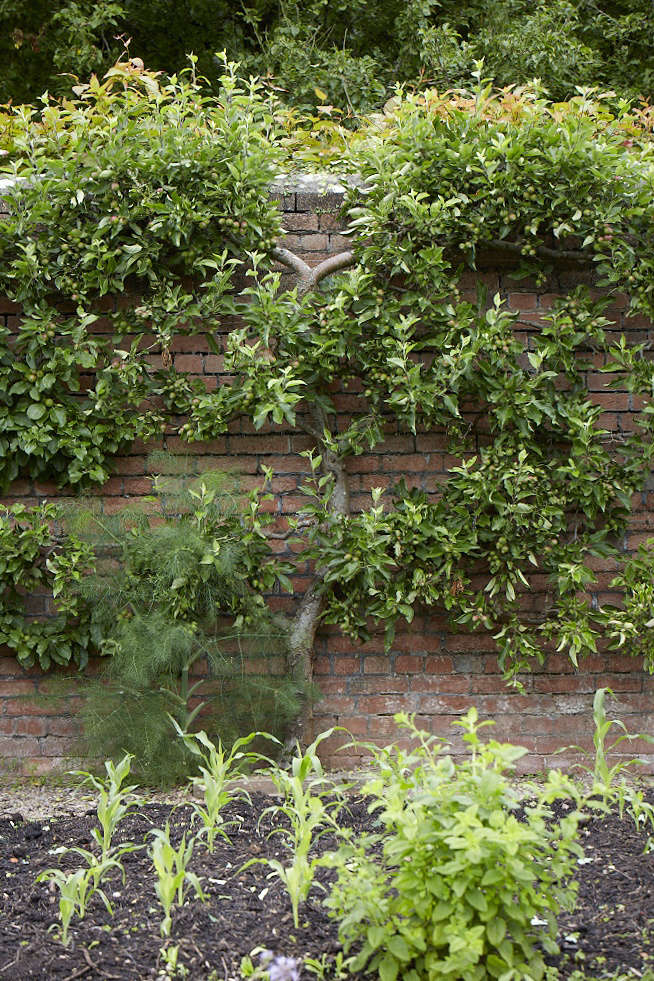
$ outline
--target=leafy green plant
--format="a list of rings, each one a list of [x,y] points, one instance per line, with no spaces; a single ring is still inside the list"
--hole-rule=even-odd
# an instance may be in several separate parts
[[[654,255],[651,194],[651,112],[587,91],[554,105],[536,88],[494,91],[478,63],[468,89],[451,95],[428,89],[398,95],[353,140],[342,166],[360,174],[347,199],[350,248],[311,267],[278,241],[278,216],[265,194],[279,159],[278,109],[226,65],[219,102],[206,98],[195,75],[168,81],[125,61],[78,93],[77,101],[19,117],[15,172],[11,220],[0,228],[6,286],[25,311],[6,355],[9,436],[2,436],[9,480],[17,467],[35,477],[60,466],[72,483],[104,478],[109,457],[136,418],[160,428],[164,416],[182,440],[192,442],[225,436],[239,420],[296,432],[311,464],[304,508],[289,543],[310,577],[279,649],[290,675],[310,692],[314,638],[323,620],[362,640],[383,624],[390,649],[396,626],[426,607],[445,611],[455,628],[492,633],[506,679],[514,683],[552,648],[577,662],[606,634],[618,644],[647,633],[645,568],[632,567],[635,621],[600,609],[596,560],[626,560],[620,548],[636,494],[643,490],[653,455],[651,396],[654,369],[643,347],[616,333],[609,315],[612,295],[629,293],[629,316],[652,316]],[[173,674],[135,680],[123,659],[120,692],[108,708],[153,722],[143,745],[168,743],[167,712],[185,727],[196,707],[186,672],[202,662],[193,616],[180,608],[194,573],[167,578],[175,624],[161,607],[148,623],[130,612],[104,626],[106,650],[144,648],[165,635],[160,665],[175,663]],[[411,438],[433,433],[449,471],[443,487],[374,489],[370,506],[351,508],[347,458],[382,447],[390,425]],[[488,255],[505,257],[514,276],[531,275],[537,290],[564,264],[597,276],[604,298],[580,288],[553,305],[526,347],[502,298],[469,288]],[[56,358],[86,358],[86,373],[103,364],[102,420],[86,413],[83,431],[44,421],[63,406],[77,412],[85,398],[45,395],[46,387],[78,377],[78,362],[40,374],[22,354],[38,359],[54,345]],[[585,381],[598,362],[607,372],[606,388],[619,384],[646,403],[635,431],[609,440]],[[223,361],[215,390],[171,370],[176,336],[201,329]],[[247,566],[248,605],[273,587],[292,588],[287,565],[268,558],[262,578]],[[428,29],[433,3],[415,2],[402,13],[403,31]],[[112,339],[99,345],[90,318],[102,318]],[[270,725],[244,716],[235,736]],[[294,734],[311,736],[307,702]],[[292,289],[283,288],[277,262],[293,271]],[[203,544],[188,562],[212,566]],[[249,528],[252,557],[260,555],[259,531]],[[240,615],[238,589],[222,610]],[[527,594],[546,590],[535,616]],[[159,354],[168,368],[153,372],[149,359]],[[81,158],[73,183],[64,165]],[[69,467],[68,452],[82,453],[82,464]],[[347,415],[340,408],[344,391],[353,402]],[[648,655],[647,637],[630,649]],[[107,312],[112,293],[126,298]],[[125,407],[134,395],[140,413]]]
[[[413,740],[411,748],[365,746],[374,756],[376,772],[362,790],[373,799],[369,809],[378,816],[381,832],[346,842],[324,859],[338,876],[324,903],[339,923],[339,936],[346,952],[355,947],[352,970],[364,970],[387,981],[399,978],[409,981],[438,977],[469,981],[488,977],[509,979],[544,978],[545,968],[542,950],[556,952],[556,912],[574,904],[576,885],[570,877],[577,858],[583,854],[576,840],[579,813],[574,809],[559,822],[551,822],[550,802],[560,797],[578,797],[573,781],[552,770],[544,787],[533,787],[534,801],[524,808],[524,818],[518,819],[519,800],[509,777],[515,763],[527,750],[494,741],[481,742],[476,711],[474,707],[454,725],[460,726],[469,756],[455,764],[441,740],[418,730],[410,717],[398,714],[395,721]]]
[[[73,662],[84,668],[87,662],[91,634],[88,611],[78,596],[73,595],[73,588],[81,579],[92,562],[93,552],[90,546],[74,536],[64,534],[57,525],[62,513],[56,505],[48,502],[30,508],[20,503],[0,507],[0,644],[7,645],[15,654],[20,664],[26,668],[37,664],[42,670]],[[29,602],[43,602],[41,616],[35,616],[29,609]],[[44,618],[46,604],[53,597],[54,613]]]
[[[0,90],[1,100],[35,101],[44,90],[64,92],[69,72],[78,78],[110,65],[121,50],[120,37],[129,33],[131,50],[156,69],[180,71],[189,50],[197,53],[198,68],[216,86],[216,52],[225,49],[244,62],[247,72],[268,78],[271,90],[290,104],[317,107],[327,94],[342,108],[370,112],[390,95],[396,80],[415,88],[429,84],[444,90],[465,86],[474,61],[484,57],[489,75],[500,85],[521,84],[537,77],[555,100],[570,96],[582,84],[652,97],[653,59],[645,39],[651,35],[654,23],[648,0],[588,3],[583,0],[550,0],[546,4],[522,0],[495,0],[492,6],[479,0],[460,5],[453,0],[332,0],[255,0],[236,5],[225,0],[195,0],[192,19],[184,9],[141,0],[6,0],[0,6],[1,50],[5,71]]]
[[[313,636],[321,618],[366,641],[373,626],[384,625],[389,648],[397,621],[411,620],[417,608],[444,608],[453,624],[492,633],[506,678],[513,682],[553,645],[577,663],[604,631],[603,613],[589,600],[596,587],[595,560],[622,557],[618,544],[627,524],[634,492],[643,487],[653,450],[645,412],[642,430],[621,440],[619,460],[600,424],[601,407],[589,395],[585,374],[593,360],[609,354],[615,378],[643,398],[651,389],[651,370],[638,345],[612,343],[607,303],[578,288],[547,312],[527,354],[514,329],[517,316],[495,298],[464,288],[462,274],[490,252],[516,262],[515,275],[532,275],[542,285],[559,261],[596,269],[604,285],[629,289],[632,313],[651,313],[651,209],[640,191],[651,167],[647,148],[625,155],[625,134],[636,120],[587,94],[558,109],[532,91],[494,93],[477,68],[473,91],[455,98],[431,91],[400,98],[353,143],[348,164],[367,181],[364,191],[354,186],[348,202],[352,248],[312,270],[279,247],[274,255],[297,272],[298,292],[279,292],[279,277],[260,263],[235,307],[245,325],[228,336],[225,367],[236,380],[195,399],[182,433],[186,439],[207,439],[223,435],[234,418],[245,414],[257,428],[271,423],[301,429],[315,442],[300,527],[316,575],[291,630],[290,658],[310,676]],[[384,444],[383,420],[394,420],[405,433],[439,432],[444,450],[455,458],[439,494],[398,484],[384,498],[373,488],[371,506],[351,511],[346,458]],[[540,617],[526,612],[525,595],[545,578],[548,596]],[[359,392],[353,411],[344,419],[337,402],[343,389]],[[353,267],[326,289],[316,289],[326,274]]]
[[[119,870],[125,883],[125,869],[120,859],[126,853],[140,848],[131,841],[114,846],[112,840],[118,824],[142,802],[134,793],[135,786],[122,786],[130,771],[131,757],[126,754],[116,767],[110,760],[105,762],[106,778],[101,779],[85,771],[75,771],[74,775],[84,777],[83,784],[91,785],[97,796],[96,812],[101,828],[93,828],[91,833],[99,849],[99,854],[77,846],[60,848],[56,850],[59,855],[77,855],[85,861],[85,867],[67,873],[59,869],[49,869],[39,875],[35,881],[53,882],[60,893],[59,907],[62,943],[68,945],[68,931],[73,915],[84,918],[89,901],[97,893],[111,915],[112,907],[105,893],[100,887],[103,878],[113,869]]]
[[[290,854],[288,864],[273,858],[252,859],[243,865],[242,870],[254,864],[265,864],[271,870],[269,876],[277,879],[284,885],[291,902],[294,926],[299,928],[299,908],[308,896],[314,880],[315,870],[319,862],[318,857],[310,858],[310,851],[315,842],[327,832],[338,830],[331,811],[341,806],[342,798],[333,783],[324,776],[321,762],[317,754],[317,748],[322,741],[332,735],[334,729],[320,734],[304,752],[299,747],[291,762],[290,771],[275,767],[268,772],[283,799],[281,803],[266,808],[260,816],[260,821],[270,814],[276,820],[285,817],[287,824],[273,828],[269,836],[280,835]]]
[[[96,794],[96,812],[100,827],[92,829],[92,834],[101,851],[101,861],[106,860],[117,852],[112,843],[113,837],[119,823],[141,805],[143,799],[134,793],[137,785],[122,786],[129,774],[133,757],[126,753],[116,766],[111,760],[105,761],[106,778],[102,779],[86,771],[76,771],[75,775],[84,777],[83,783],[92,787]],[[131,843],[127,846],[122,845],[117,849],[120,854],[132,848]]]
[[[118,860],[111,858],[100,859],[82,848],[65,849],[65,852],[75,851],[88,861],[87,868],[79,868],[67,873],[59,869],[48,869],[38,875],[36,882],[44,881],[53,883],[59,892],[59,916],[61,924],[61,940],[64,946],[68,945],[70,924],[75,914],[83,920],[90,900],[95,894],[99,895],[111,915],[112,907],[106,895],[99,885],[105,874],[112,868],[122,868]]]
[[[149,852],[157,877],[155,890],[164,911],[164,917],[160,926],[162,936],[169,937],[172,924],[171,910],[174,903],[181,906],[184,902],[188,887],[192,887],[197,898],[204,900],[200,879],[187,868],[192,856],[195,841],[192,837],[187,843],[185,832],[176,850],[170,840],[170,828],[167,822],[164,829],[155,829],[151,834],[152,839]]]
[[[191,782],[196,791],[202,793],[204,806],[192,801],[194,818],[199,818],[203,826],[202,831],[205,835],[209,851],[213,852],[214,839],[217,834],[228,840],[222,813],[225,808],[235,801],[244,800],[251,804],[250,794],[239,782],[243,775],[243,766],[249,767],[270,761],[260,753],[242,751],[255,740],[262,737],[277,743],[277,739],[266,733],[255,732],[235,740],[228,753],[219,739],[217,745],[209,739],[205,732],[183,733],[175,721],[174,726],[190,752],[199,759],[200,776],[193,776]]]
[[[634,654],[642,657],[645,667],[651,673],[654,668],[654,587],[654,539],[650,538],[638,547],[637,551],[626,558],[622,568],[610,583],[610,588],[619,591],[623,601],[619,607],[607,603],[602,606],[601,615],[605,631],[613,649],[622,650],[627,649]]]
[[[644,800],[644,794],[625,778],[628,771],[642,764],[638,758],[619,759],[611,766],[608,758],[617,752],[619,745],[638,739],[654,744],[654,737],[643,733],[630,734],[622,720],[608,718],[605,705],[607,696],[615,693],[609,688],[601,688],[596,691],[593,702],[594,730],[593,734],[594,756],[592,768],[579,763],[574,765],[592,778],[586,801],[589,806],[607,811],[611,810],[617,805],[621,819],[626,808],[638,826],[647,821],[654,826],[654,807]],[[613,727],[622,732],[608,746],[607,741]],[[570,747],[584,754],[580,746]]]
[[[152,514],[128,509],[112,517],[87,504],[70,509],[67,521],[77,534],[93,543],[99,557],[96,569],[77,585],[104,653],[108,654],[106,671],[82,685],[84,740],[89,755],[116,756],[131,752],[142,780],[168,784],[184,778],[194,766],[193,740],[172,739],[171,717],[185,734],[199,720],[222,740],[221,745],[230,745],[244,733],[272,727],[280,736],[300,709],[306,690],[302,682],[287,671],[285,666],[286,624],[268,611],[260,592],[285,579],[286,565],[273,563],[261,513],[262,494],[241,495],[232,477],[218,471],[195,478],[185,473],[183,461],[162,461],[174,471],[157,479]],[[209,678],[200,666],[209,666]]]
[[[175,945],[171,945],[160,948],[160,957],[164,967],[166,978],[183,978],[187,977],[189,972],[187,968],[179,959],[180,944]]]
[[[0,288],[22,307],[16,329],[0,328],[0,403],[3,419],[0,441],[0,488],[17,477],[50,478],[67,485],[102,484],[109,476],[109,458],[139,437],[146,439],[166,429],[165,416],[184,412],[203,383],[192,384],[174,368],[170,351],[174,337],[199,331],[229,311],[228,289],[245,250],[271,250],[280,220],[266,190],[275,173],[276,147],[266,136],[272,122],[256,81],[243,88],[227,63],[219,99],[210,98],[199,86],[192,69],[167,81],[126,60],[111,68],[101,83],[96,77],[76,87],[74,99],[59,103],[47,98],[41,112],[24,106],[16,111],[15,155],[6,170],[12,185],[4,192],[11,214],[0,223]],[[159,354],[162,368],[154,372],[149,360]]]
[[[305,957],[304,962],[304,969],[321,981],[326,981],[326,979],[333,979],[333,981],[344,981],[350,975],[350,960],[344,956],[342,950],[332,957],[326,954],[322,954],[320,958]]]

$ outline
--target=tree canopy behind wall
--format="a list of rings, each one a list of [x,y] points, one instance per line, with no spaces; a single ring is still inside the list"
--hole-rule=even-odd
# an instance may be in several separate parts
[[[174,73],[184,67],[188,51],[197,54],[199,70],[217,89],[221,68],[215,53],[224,49],[251,73],[268,76],[286,103],[312,108],[326,102],[353,113],[367,112],[384,103],[397,81],[434,85],[441,89],[466,85],[475,61],[484,58],[486,75],[498,85],[519,84],[538,77],[553,99],[568,98],[578,85],[607,87],[627,96],[651,98],[654,85],[654,52],[648,41],[654,31],[654,10],[649,0],[549,0],[537,4],[527,0],[473,0],[463,5],[452,0],[317,0],[299,3],[291,0],[179,0],[0,0],[0,50],[3,66],[0,101],[33,102],[46,90],[62,93],[70,88],[69,73],[81,78],[108,69],[122,50],[124,41],[131,38],[130,51],[152,68]]]

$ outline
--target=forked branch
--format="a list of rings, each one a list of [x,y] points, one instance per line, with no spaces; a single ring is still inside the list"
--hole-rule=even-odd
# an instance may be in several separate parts
[[[327,258],[314,267],[311,267],[291,251],[277,246],[272,252],[273,258],[297,274],[298,278],[298,295],[302,296],[316,288],[323,279],[336,272],[352,266],[355,261],[353,253],[349,251],[343,252]]]

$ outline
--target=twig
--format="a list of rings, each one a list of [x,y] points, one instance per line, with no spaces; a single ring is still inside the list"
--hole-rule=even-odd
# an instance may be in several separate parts
[[[107,973],[101,970],[91,959],[87,949],[82,947],[82,954],[89,968],[97,972],[99,975],[112,981],[120,981],[119,976]]]
[[[16,964],[17,964],[22,952],[22,949],[19,949],[15,958],[7,964],[4,967],[0,968],[0,973],[3,973]]]
[[[88,972],[92,968],[87,964],[85,965],[66,977],[63,981],[72,981],[77,978]]]
[[[536,254],[543,257],[556,259],[586,263],[592,262],[592,258],[588,252],[580,250],[565,250],[554,249],[543,245],[536,247]],[[478,249],[487,246],[500,251],[506,251],[529,258],[529,256],[524,256],[522,245],[504,240],[492,240],[485,242],[482,241],[478,243]]]

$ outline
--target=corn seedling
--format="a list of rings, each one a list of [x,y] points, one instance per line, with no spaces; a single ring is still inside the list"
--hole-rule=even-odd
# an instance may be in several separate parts
[[[160,957],[163,968],[163,974],[164,980],[176,978],[186,978],[189,973],[188,969],[179,960],[179,956],[180,944],[160,948]]]
[[[334,956],[323,953],[320,958],[305,957],[303,965],[306,971],[313,975],[320,981],[327,981],[328,978],[332,981],[345,981],[350,975],[349,965],[351,964],[352,958],[346,958],[341,950]]]
[[[315,869],[319,859],[309,859],[311,847],[328,830],[337,831],[338,827],[329,811],[342,804],[342,799],[331,782],[324,777],[322,766],[316,751],[320,742],[330,736],[334,730],[332,729],[320,734],[303,755],[299,748],[292,761],[290,773],[277,767],[268,771],[275,785],[285,798],[281,804],[269,807],[262,814],[260,820],[267,814],[287,819],[289,827],[274,828],[270,835],[280,834],[291,855],[290,863],[285,864],[276,859],[263,858],[250,860],[242,867],[241,871],[253,864],[265,864],[271,869],[269,877],[278,878],[287,890],[291,903],[295,928],[299,928],[299,907],[307,898],[314,880]],[[324,800],[328,795],[333,798],[331,802]],[[313,773],[314,778],[306,782]]]
[[[592,786],[586,802],[593,806],[608,810],[616,803],[621,818],[626,806],[639,827],[648,819],[654,826],[654,808],[643,800],[643,795],[628,784],[625,780],[626,771],[644,762],[637,758],[621,760],[610,766],[608,760],[609,755],[615,752],[620,744],[638,739],[654,743],[654,738],[646,734],[639,733],[635,734],[629,733],[625,725],[620,719],[608,719],[605,707],[606,696],[614,692],[608,688],[599,688],[595,694],[593,704],[594,731],[593,735],[594,753],[594,760],[592,768],[579,763],[574,765],[592,777]],[[623,732],[607,747],[607,739],[613,726]],[[586,754],[584,750],[578,746],[568,747]]]
[[[83,855],[88,860],[88,866],[66,873],[59,869],[47,869],[36,878],[37,883],[43,881],[54,883],[59,892],[59,914],[61,925],[61,940],[64,946],[68,946],[68,933],[71,920],[76,913],[80,920],[84,918],[89,901],[97,892],[112,916],[113,910],[107,896],[98,885],[109,868],[118,867],[122,869],[119,862],[111,858],[100,861],[91,853],[79,848],[64,850],[75,851]]]
[[[184,733],[175,721],[171,719],[189,751],[200,758],[200,776],[192,778],[192,786],[202,794],[204,805],[193,803],[193,818],[200,820],[203,826],[201,833],[205,833],[209,852],[213,851],[214,840],[217,834],[228,840],[225,823],[222,814],[225,807],[237,800],[245,800],[250,804],[250,798],[245,788],[238,785],[242,767],[270,761],[262,754],[244,751],[246,746],[259,736],[277,742],[274,737],[266,733],[255,732],[236,740],[228,754],[220,739],[215,745],[204,732]]]
[[[75,771],[76,775],[84,777],[83,784],[89,784],[97,792],[97,815],[101,830],[94,828],[92,833],[101,850],[102,860],[108,859],[112,853],[112,839],[118,823],[130,813],[142,800],[133,793],[136,789],[135,785],[123,787],[123,782],[130,773],[132,755],[127,753],[115,767],[111,760],[105,761],[106,779],[100,779],[85,771]],[[131,850],[135,847],[130,843],[121,847],[121,853]]]
[[[174,902],[181,906],[185,899],[187,885],[191,885],[197,897],[204,901],[205,897],[198,877],[187,869],[192,856],[195,839],[191,839],[187,844],[185,833],[182,837],[179,847],[175,849],[170,840],[170,830],[168,822],[164,829],[157,829],[152,832],[153,841],[150,850],[150,854],[157,877],[155,889],[164,911],[164,916],[160,928],[162,936],[169,937],[172,922],[170,913]]]

